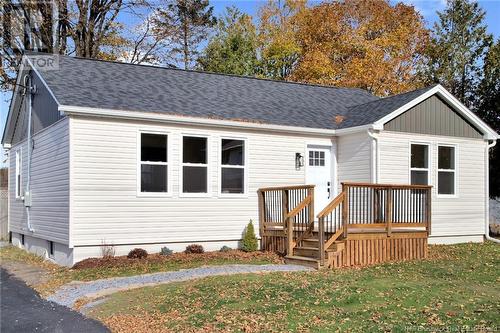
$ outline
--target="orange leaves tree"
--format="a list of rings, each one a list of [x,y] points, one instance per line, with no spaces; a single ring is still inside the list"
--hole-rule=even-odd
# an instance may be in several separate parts
[[[323,3],[298,12],[293,21],[296,26],[294,38],[300,49],[300,56],[295,67],[287,79],[294,81],[360,88],[366,89],[377,95],[382,96],[404,92],[418,87],[420,83],[417,79],[416,71],[422,60],[422,55],[429,39],[429,31],[425,28],[422,16],[411,6],[400,3],[393,6],[386,0],[351,0],[342,2]]]

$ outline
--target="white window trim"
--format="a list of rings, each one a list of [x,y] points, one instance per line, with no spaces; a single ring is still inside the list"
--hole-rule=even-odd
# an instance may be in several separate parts
[[[459,198],[458,177],[458,144],[440,143],[438,142],[436,145],[436,196],[439,198]],[[439,169],[439,147],[450,147],[454,148],[454,169]],[[454,173],[454,194],[439,194],[439,172],[445,172]]]
[[[211,143],[210,136],[206,135],[187,133],[182,133],[181,135],[179,155],[179,197],[191,197],[195,198],[206,197],[211,197],[212,193],[210,184],[211,176],[211,169],[210,165],[211,161]],[[206,167],[207,169],[207,193],[195,193],[183,192],[183,166]],[[189,163],[183,163],[183,145],[184,137],[193,137],[206,138],[207,164]]]
[[[411,185],[411,175],[412,171],[427,171],[427,177],[428,181],[427,185],[432,185],[431,171],[432,167],[432,146],[430,142],[414,141],[409,141],[408,162],[409,169],[408,176],[408,184]],[[413,168],[411,165],[411,146],[413,145],[424,145],[428,147],[428,164],[427,168]]]
[[[23,199],[22,190],[22,181],[23,177],[22,172],[22,148],[19,148],[15,153],[15,196],[17,200],[21,200]]]
[[[166,131],[142,130],[138,130],[137,137],[137,154],[136,152],[137,160],[137,197],[172,197],[172,192],[171,161],[172,151],[171,146],[172,136],[170,132]],[[167,162],[145,162],[141,161],[141,134],[152,134],[163,135],[167,136]],[[141,164],[155,165],[167,165],[167,192],[141,192]]]
[[[248,139],[244,137],[226,136],[221,136],[218,141],[218,190],[218,196],[222,198],[248,198],[248,169],[249,171],[248,165],[249,161],[248,154]],[[240,140],[244,142],[244,147],[243,156],[244,166],[226,165],[222,164],[222,139],[236,140]],[[235,168],[244,170],[244,182],[243,193],[222,193],[222,168]]]

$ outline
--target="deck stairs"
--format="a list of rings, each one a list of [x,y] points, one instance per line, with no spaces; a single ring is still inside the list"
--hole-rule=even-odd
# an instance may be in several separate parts
[[[293,254],[285,256],[285,262],[288,264],[295,264],[315,268],[313,269],[334,268],[335,258],[339,256],[345,248],[345,240],[339,239],[333,242],[329,247],[325,249],[325,261],[323,266],[320,262],[319,236],[317,230],[301,241],[300,244],[293,249]]]

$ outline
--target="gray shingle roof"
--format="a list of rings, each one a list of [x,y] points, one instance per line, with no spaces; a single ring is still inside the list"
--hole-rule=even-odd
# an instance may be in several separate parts
[[[329,87],[200,72],[95,60],[65,56],[58,56],[59,70],[41,71],[40,73],[60,104],[73,106],[161,113],[197,117],[250,121],[270,124],[317,128],[334,129],[338,126],[335,122],[335,115],[345,115],[345,121],[340,124],[341,128],[366,124],[383,116],[410,96],[416,96],[418,92],[381,99],[362,89]]]

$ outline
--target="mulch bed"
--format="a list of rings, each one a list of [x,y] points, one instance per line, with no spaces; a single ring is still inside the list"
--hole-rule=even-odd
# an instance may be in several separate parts
[[[221,261],[225,260],[245,263],[255,261],[264,261],[277,264],[283,262],[283,258],[272,252],[245,252],[237,250],[232,250],[225,252],[216,251],[199,254],[174,253],[170,255],[150,254],[146,258],[140,259],[130,259],[125,256],[118,256],[107,258],[88,258],[77,263],[71,268],[76,269],[109,268],[127,266],[170,263],[175,263],[180,264],[185,263],[189,263],[194,261],[209,264],[213,261],[219,260]]]

